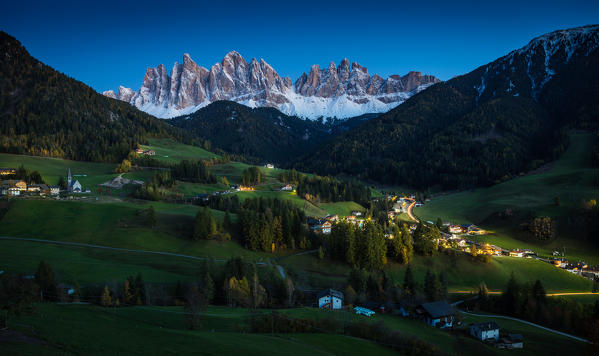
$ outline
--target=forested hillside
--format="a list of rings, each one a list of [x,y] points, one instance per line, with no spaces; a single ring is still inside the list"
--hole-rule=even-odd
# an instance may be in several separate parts
[[[465,188],[496,183],[535,168],[557,157],[568,145],[566,131],[573,128],[594,129],[599,121],[599,26],[588,26],[548,34],[532,41],[525,47],[467,74],[433,86],[413,97],[395,109],[344,134],[318,149],[315,154],[306,155],[294,164],[298,170],[336,175],[341,173],[386,183],[407,185],[423,189],[438,186],[444,189]]]
[[[86,85],[59,72],[33,58],[17,40],[4,32],[0,32],[0,152],[56,157],[89,161],[117,162],[124,158],[137,144],[144,143],[148,137],[171,137],[191,144],[193,140],[179,130],[123,102],[102,96]]]
[[[236,155],[244,156],[246,160],[256,162],[274,162],[280,165],[288,165],[291,160],[313,151],[318,145],[337,135],[352,129],[378,114],[368,114],[345,120],[332,119],[311,121],[292,116],[288,116],[274,108],[252,108],[230,101],[217,101],[189,115],[179,117],[168,120],[172,125],[181,128],[203,140],[210,141],[212,147]]]

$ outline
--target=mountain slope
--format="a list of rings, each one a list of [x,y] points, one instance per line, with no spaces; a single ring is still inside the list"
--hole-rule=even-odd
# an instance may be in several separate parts
[[[356,63],[350,64],[346,58],[337,67],[332,61],[327,68],[322,69],[317,65],[312,66],[308,74],[304,73],[292,84],[291,79],[281,77],[263,58],[259,61],[254,58],[248,63],[239,53],[232,51],[209,69],[197,65],[188,54],[184,55],[182,63],[175,63],[169,75],[164,65],[147,69],[142,86],[138,92],[121,86],[116,94],[112,89],[102,94],[128,102],[142,110],[158,117],[169,118],[194,112],[200,108],[219,100],[230,100],[252,107],[275,107],[287,114],[313,119],[320,117],[348,118],[368,113],[377,113],[384,112],[398,105],[415,93],[439,81],[435,76],[423,75],[419,72],[410,72],[404,76],[393,75],[385,80],[376,74],[371,76],[366,68]]]
[[[84,84],[56,71],[32,57],[18,41],[4,32],[0,33],[0,152],[58,157],[79,160],[116,162],[126,156],[129,151],[148,137],[163,136],[192,141],[179,130],[168,125],[161,120],[154,118],[125,103],[102,96]]]
[[[301,158],[295,164],[295,168],[327,174],[352,174],[367,179],[393,184],[404,184],[423,189],[438,185],[445,189],[463,188],[492,184],[537,167],[541,164],[556,157],[567,145],[566,129],[574,127],[585,128],[597,127],[599,120],[599,27],[595,25],[554,32],[534,39],[526,46],[460,77],[431,87],[414,96],[395,109],[333,140],[319,149],[312,155]]]
[[[323,123],[316,121],[305,120],[295,117],[286,115],[274,108],[252,108],[230,101],[217,101],[187,116],[182,116],[165,121],[171,124],[199,137],[204,140],[209,140],[214,148],[222,149],[227,152],[243,156],[247,159],[257,162],[275,162],[279,164],[289,164],[289,161],[311,151],[323,142],[360,124],[371,116],[359,117],[341,121]]]

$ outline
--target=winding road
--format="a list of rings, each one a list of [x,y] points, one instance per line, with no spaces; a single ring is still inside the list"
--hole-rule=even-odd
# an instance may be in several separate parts
[[[415,199],[409,199],[412,200],[412,203],[408,206],[407,213],[410,218],[411,219],[416,222],[418,223],[419,221],[413,214],[413,208],[415,207],[416,201]]]

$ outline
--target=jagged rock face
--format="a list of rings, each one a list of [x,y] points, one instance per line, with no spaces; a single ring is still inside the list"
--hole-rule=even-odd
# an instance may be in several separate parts
[[[170,117],[190,113],[212,102],[220,100],[230,100],[254,107],[275,107],[289,115],[296,115],[309,118],[324,116],[348,117],[370,112],[384,112],[401,103],[414,93],[440,80],[432,76],[422,75],[418,72],[411,72],[403,77],[397,75],[384,79],[377,75],[370,76],[365,68],[344,58],[337,67],[332,61],[327,68],[320,69],[319,65],[313,65],[309,73],[302,74],[293,84],[289,77],[282,78],[264,59],[253,59],[248,63],[239,53],[232,51],[227,54],[220,63],[214,64],[209,70],[196,64],[187,53],[183,56],[183,63],[175,63],[169,75],[162,64],[155,68],[148,68],[141,88],[137,92],[120,86],[118,93],[106,91],[104,95],[131,103],[140,109],[159,117]]]

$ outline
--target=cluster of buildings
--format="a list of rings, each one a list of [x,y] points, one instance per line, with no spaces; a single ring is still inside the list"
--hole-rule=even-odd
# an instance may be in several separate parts
[[[50,186],[45,184],[27,184],[26,181],[18,179],[9,179],[5,180],[2,180],[0,186],[0,196],[6,196],[13,197],[25,195],[48,196],[55,196],[59,195],[61,190],[60,186],[54,185]],[[68,169],[67,176],[67,192],[72,193],[77,193],[90,192],[89,190],[83,191],[81,183],[77,180],[73,180],[70,169]],[[10,168],[2,168],[1,171],[3,176],[15,175],[15,170]]]
[[[442,329],[447,328],[453,328],[456,323],[456,316],[458,312],[454,307],[445,300],[433,302],[419,304],[410,308],[407,304],[396,305],[393,303],[384,303],[384,304],[369,302],[363,303],[353,308],[354,312],[359,315],[363,315],[369,317],[375,314],[375,310],[382,312],[390,312],[394,311],[397,316],[409,317],[420,320],[430,326]],[[470,335],[479,340],[492,345],[498,348],[507,349],[514,349],[523,348],[523,336],[520,334],[500,334],[500,327],[496,322],[490,321],[470,324],[467,330]],[[319,309],[343,309],[344,293],[330,288],[317,293],[317,304]]]
[[[3,180],[0,186],[0,196],[10,196],[12,197],[24,195],[58,195],[60,192],[60,187],[56,186],[49,186],[45,184],[33,184],[29,185],[23,180]]]
[[[337,214],[327,216],[323,218],[315,218],[311,217],[307,219],[308,228],[312,231],[318,233],[326,234],[330,234],[333,224],[341,221],[353,224],[353,225],[361,228],[364,225],[365,219],[358,217],[363,215],[363,213],[359,211],[354,211],[351,215],[340,218]]]
[[[569,262],[566,258],[562,257],[557,257],[549,260],[555,267],[561,268],[571,273],[584,277],[588,279],[594,280],[599,278],[599,265],[589,266],[586,262],[582,261],[574,262]]]
[[[150,150],[145,150],[141,148],[137,148],[135,151],[136,154],[141,154],[145,155],[154,156],[156,154],[154,150],[148,149]]]
[[[485,230],[480,228],[475,225],[457,225],[445,223],[448,224],[448,230],[450,234],[465,234],[478,235],[482,235],[487,233]]]

